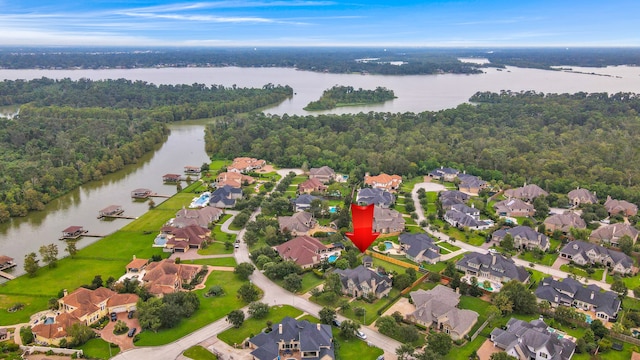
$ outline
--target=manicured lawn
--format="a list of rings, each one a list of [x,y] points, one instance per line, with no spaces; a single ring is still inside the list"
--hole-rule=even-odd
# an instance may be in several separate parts
[[[549,266],[553,265],[553,264],[559,255],[558,253],[548,254],[550,253],[545,253],[542,259],[538,259],[534,258],[533,253],[534,252],[526,251],[528,252],[523,252],[517,257],[526,261],[538,264]]]
[[[450,250],[450,252],[454,252],[455,251],[460,250],[460,248],[456,246],[446,242],[441,242],[437,244],[437,245],[446,249]]]
[[[294,177],[290,185],[291,186],[295,186],[297,189],[297,185],[309,179],[308,178],[308,177],[304,175],[296,175],[298,176]]]
[[[243,283],[231,272],[214,271],[207,279],[205,289],[195,291],[200,299],[200,308],[191,318],[183,319],[175,328],[161,330],[156,333],[148,331],[144,331],[139,334],[140,340],[135,344],[138,346],[156,346],[166,344],[176,340],[208,324],[226,316],[231,311],[242,307],[246,305],[237,299],[236,295],[238,290]],[[216,297],[203,297],[209,287],[214,285],[220,285],[226,293],[222,296]]]
[[[240,328],[232,328],[220,333],[217,337],[221,340],[230,345],[238,344],[242,343],[245,339],[259,334],[266,326],[266,321],[272,321],[273,324],[280,322],[283,318],[287,316],[295,318],[303,313],[302,311],[290,306],[286,305],[284,306],[279,306],[271,307],[268,316],[263,319],[258,319],[250,318],[246,319]]]
[[[234,250],[233,245],[227,250],[225,243],[227,239],[219,241],[215,241],[210,244],[205,248],[197,250],[197,253],[201,255],[213,255],[228,254],[232,254]],[[236,240],[235,239],[228,241],[232,243]]]
[[[419,183],[424,182],[424,177],[423,176],[419,176],[409,179],[403,179],[403,181],[399,190],[406,193],[406,196],[411,196],[411,191],[412,191],[415,184]]]
[[[492,304],[479,298],[465,295],[460,297],[460,301],[458,307],[461,309],[466,309],[474,311],[479,314],[477,322],[469,333],[469,336],[473,335],[482,324],[487,320],[486,313],[487,308]]]
[[[406,268],[399,265],[393,264],[383,260],[373,257],[373,264],[376,268],[380,266],[381,266],[388,272],[395,271],[398,273],[404,273],[406,270]]]
[[[528,271],[532,272],[529,283],[535,282],[538,283],[543,279],[549,276],[549,275],[536,270],[527,268],[527,272]]]
[[[312,272],[307,272],[302,275],[302,289],[298,292],[303,294],[307,292],[316,287],[324,282],[324,279],[320,278],[315,274]]]
[[[227,266],[234,267],[237,265],[236,261],[234,257],[226,257],[222,258],[210,258],[206,259],[186,260],[182,260],[182,263],[193,264],[205,265],[214,266]]]
[[[31,315],[47,308],[48,306],[48,300],[54,296],[44,295],[18,295],[11,293],[8,295],[0,294],[0,323],[4,325],[28,322]],[[12,313],[8,313],[7,309],[18,303],[25,305],[21,310]],[[23,276],[11,281],[12,282],[25,277]],[[1,292],[6,292],[3,288]]]
[[[191,347],[183,352],[183,356],[196,360],[217,360],[218,357],[205,348],[199,345]]]
[[[216,171],[221,169],[231,164],[233,162],[230,160],[225,160],[212,160],[210,164],[210,171]]]
[[[479,334],[473,342],[468,342],[463,345],[459,347],[454,344],[451,349],[449,353],[443,358],[446,360],[468,360],[473,351],[477,351],[487,338]]]
[[[375,321],[379,316],[376,312],[383,307],[388,303],[388,299],[389,298],[393,298],[399,294],[399,290],[393,289],[390,292],[388,298],[386,298],[378,299],[373,303],[369,303],[358,299],[350,302],[350,309],[346,311],[341,311],[342,315],[358,322],[368,325]],[[354,309],[358,307],[365,308],[364,323],[363,322],[363,316],[356,316],[354,313]]]
[[[574,274],[578,276],[589,278],[597,280],[601,280],[603,275],[604,271],[603,269],[595,269],[594,273],[590,275],[583,269],[579,267],[575,266],[571,266],[568,264],[565,264],[561,265],[560,270]]]
[[[311,323],[316,323],[314,324],[320,323],[320,320],[312,315],[307,314],[297,318],[298,321],[302,321],[305,320],[310,322]]]
[[[120,352],[119,346],[111,347],[110,344],[101,338],[95,338],[90,340],[79,348],[82,350],[86,358],[95,359],[108,359],[114,356]]]
[[[339,348],[337,351],[338,358],[343,359],[374,360],[385,352],[381,349],[373,346],[368,346],[366,342],[356,338],[347,340],[343,339],[339,334],[339,329],[332,327],[334,340],[339,343]]]
[[[442,271],[446,268],[446,263],[445,261],[441,261],[435,264],[423,264],[423,268],[424,268],[432,272],[440,273]],[[447,260],[448,262],[452,262],[454,263],[461,259],[464,255],[465,254],[461,254],[451,259]]]

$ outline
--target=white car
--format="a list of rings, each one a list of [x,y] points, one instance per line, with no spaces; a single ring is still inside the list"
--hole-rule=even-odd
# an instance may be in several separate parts
[[[365,334],[362,332],[358,330],[356,333],[356,336],[361,339],[364,340],[367,338],[366,334]]]

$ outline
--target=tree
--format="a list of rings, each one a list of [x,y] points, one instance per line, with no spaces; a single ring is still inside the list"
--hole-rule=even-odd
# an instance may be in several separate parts
[[[207,295],[210,296],[220,296],[224,294],[224,290],[221,286],[217,285],[212,285],[207,292]]]
[[[443,275],[447,276],[448,277],[453,277],[457,272],[456,267],[455,269],[455,264],[452,262],[447,261],[446,264],[445,271],[444,269]]]
[[[398,335],[401,340],[402,341],[406,343],[411,343],[416,341],[419,339],[419,335],[418,331],[415,326],[411,325],[402,325],[398,327]]]
[[[611,285],[611,290],[619,294],[619,295],[621,299],[625,297],[626,296],[628,292],[628,288],[627,288],[625,283],[620,279],[616,279]]]
[[[438,333],[433,333],[428,336],[427,341],[427,347],[434,352],[443,356],[447,354],[450,350],[452,345],[452,341],[451,337],[447,334],[442,332],[436,332]]]
[[[415,351],[414,347],[408,344],[402,344],[397,348],[395,352],[398,356],[398,360],[404,360],[409,359],[413,356]]]
[[[22,326],[21,328],[20,326],[20,335],[22,343],[26,345],[32,343],[34,339],[34,337],[30,327],[26,326]]]
[[[502,293],[494,293],[492,297],[492,301],[496,308],[500,311],[502,315],[506,315],[510,314],[513,310],[513,304],[512,302],[506,294]]]
[[[398,329],[398,323],[393,317],[389,316],[382,316],[376,320],[376,326],[379,332],[390,337],[394,337]]]
[[[160,314],[164,305],[161,298],[152,297],[145,301],[141,299],[137,302],[136,309],[139,323],[142,329],[152,330],[150,331],[157,332],[161,328],[162,324],[160,318]]]
[[[505,284],[500,290],[499,294],[505,294],[513,304],[513,311],[525,314],[532,314],[536,312],[537,308],[536,297],[525,285],[515,280],[512,280]]]
[[[360,328],[360,324],[354,321],[350,320],[345,320],[341,322],[340,327],[340,333],[342,337],[348,340],[356,337],[356,333],[359,329]]]
[[[92,289],[96,289],[102,287],[103,287],[103,281],[101,277],[101,275],[95,275],[90,286],[88,286]]]
[[[338,295],[342,294],[342,283],[340,279],[340,275],[334,272],[333,272],[329,274],[328,274],[326,278],[325,283],[323,288],[324,292],[332,292]]]
[[[43,262],[47,264],[49,268],[55,268],[57,265],[57,261],[58,249],[57,245],[52,243],[48,245],[43,245],[39,248],[39,252],[42,258]]]
[[[496,319],[498,319],[502,314],[501,310],[496,306],[495,305],[491,305],[489,306],[488,306],[485,312],[486,317],[492,322]]]
[[[518,359],[509,355],[505,352],[501,351],[501,352],[494,353],[490,356],[490,360],[509,360]]]
[[[283,282],[283,287],[287,290],[294,293],[298,291],[302,288],[302,277],[297,274],[293,273],[284,277]]]
[[[603,324],[600,320],[593,320],[590,326],[590,328],[597,339],[601,339],[607,335],[608,335],[609,331]]]
[[[39,259],[38,261],[37,256],[33,251],[25,256],[24,264],[24,268],[25,272],[30,276],[28,277],[34,277],[40,267],[39,264]]]
[[[268,314],[270,309],[268,305],[268,304],[261,302],[253,302],[249,304],[248,313],[250,317],[257,319],[261,319],[265,318]]]
[[[631,255],[631,254],[633,250],[633,241],[629,235],[624,235],[619,241],[619,247],[621,251],[627,255]]]
[[[72,258],[74,258],[77,253],[78,249],[77,251],[76,242],[74,241],[67,241],[67,245],[65,249],[66,252],[70,254],[68,255]]]
[[[233,310],[227,315],[227,319],[226,319],[234,328],[238,328],[241,327],[245,319],[245,315],[243,311],[241,310]]]
[[[256,268],[250,263],[246,262],[242,262],[235,267],[234,272],[241,280],[246,281]]]
[[[75,323],[67,328],[67,333],[70,338],[71,336],[71,341],[69,343],[70,346],[75,347],[82,345],[92,338],[96,337],[96,333],[90,327],[83,323]]]
[[[392,280],[393,284],[393,287],[399,290],[402,290],[410,286],[412,282],[408,275],[405,273],[403,274],[399,274],[395,276]]]
[[[505,250],[507,251],[511,251],[514,250],[515,244],[514,245],[514,240],[511,234],[507,233],[504,237],[500,242],[500,246]]]
[[[414,353],[413,357],[417,360],[439,360],[443,358],[438,354],[429,349],[424,349],[422,352],[418,353]]]
[[[320,322],[324,324],[332,324],[333,322],[336,318],[336,313],[334,309],[328,307],[324,307],[319,311]]]
[[[237,294],[238,298],[239,298],[246,303],[250,303],[258,299],[260,294],[258,288],[252,284],[250,284],[244,283],[238,290]]]

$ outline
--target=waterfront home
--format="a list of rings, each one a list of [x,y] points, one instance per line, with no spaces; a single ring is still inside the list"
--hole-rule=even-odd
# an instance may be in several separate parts
[[[276,246],[274,248],[283,260],[288,260],[293,261],[304,269],[313,267],[321,263],[321,261],[333,256],[335,260],[341,253],[341,248],[330,245],[325,245],[317,239],[308,235],[304,235],[292,239],[286,242]]]
[[[149,189],[143,188],[139,188],[132,191],[131,192],[131,197],[135,199],[145,199],[149,197],[152,193],[153,192]]]
[[[492,235],[492,240],[497,243],[501,242],[507,234],[511,235],[514,241],[514,247],[522,250],[526,249],[527,250],[539,249],[543,251],[548,251],[550,244],[549,240],[546,235],[542,234],[527,226],[517,226],[513,228],[496,230]]]
[[[255,183],[255,179],[250,176],[235,172],[221,172],[216,178],[216,182],[215,186],[219,188],[226,186],[230,186],[236,188],[240,188],[243,186],[249,185]]]
[[[499,283],[514,280],[525,283],[529,280],[530,275],[524,267],[516,265],[514,261],[496,253],[490,253],[484,254],[472,252],[473,253],[465,253],[463,258],[456,263],[456,269],[463,271],[466,275],[476,277],[479,283],[483,283],[484,279]]]
[[[373,294],[376,298],[380,298],[386,295],[390,292],[392,285],[392,279],[387,275],[381,275],[377,272],[361,265],[360,265],[354,269],[346,269],[344,270],[338,269],[334,271],[340,276],[343,294],[344,293],[356,298]]]
[[[72,340],[67,331],[72,325],[81,322],[78,318],[69,313],[64,313],[64,312],[54,317],[54,319],[48,319],[45,321],[40,322],[31,327],[31,331],[34,337],[34,342],[37,344],[51,346],[60,346],[60,344],[63,339],[67,342]]]
[[[310,230],[314,228],[316,224],[316,222],[311,213],[307,212],[298,212],[290,216],[282,216],[278,217],[279,225],[281,232],[289,231],[292,235],[296,236],[303,235],[308,235]]]
[[[398,175],[389,175],[384,173],[374,176],[370,176],[369,173],[366,173],[364,179],[364,183],[369,186],[373,188],[381,189],[387,191],[394,191],[398,189],[402,182],[402,177]]]
[[[592,284],[586,286],[570,277],[568,277],[562,281],[554,280],[553,277],[547,277],[540,282],[535,292],[535,294],[539,301],[548,301],[552,307],[565,306],[574,307],[585,311],[594,313],[596,318],[604,322],[615,320],[619,311],[621,306],[621,302],[617,294],[611,291],[602,292],[602,289],[596,285]]]
[[[621,237],[628,236],[635,245],[639,233],[637,229],[630,224],[622,223],[615,223],[602,226],[597,229],[592,231],[589,238],[589,241],[599,244],[610,244],[618,247]]]
[[[211,195],[209,201],[209,205],[213,207],[220,208],[232,208],[236,205],[236,200],[243,197],[242,189],[234,187],[227,185],[217,188]]]
[[[156,296],[161,297],[167,294],[182,290],[182,285],[190,283],[201,269],[201,265],[196,265],[176,264],[174,259],[164,259],[159,262],[153,262],[147,265],[146,272],[142,280],[143,286],[147,287],[150,293]]]
[[[150,260],[146,259],[138,259],[134,254],[132,261],[126,265],[126,273],[133,274],[138,274],[142,273],[145,269]]]
[[[598,202],[595,192],[591,192],[587,189],[582,188],[578,188],[573,190],[568,193],[568,197],[570,204],[577,207],[582,204],[594,204]]]
[[[171,219],[168,224],[171,226],[178,228],[183,228],[192,225],[196,225],[207,229],[211,223],[219,220],[223,213],[221,209],[214,207],[206,206],[199,209],[187,209],[184,207],[176,213],[175,218]]]
[[[544,220],[545,229],[549,232],[552,232],[556,230],[560,230],[564,235],[570,234],[570,228],[582,229],[586,229],[586,222],[577,214],[571,211],[566,211],[561,214],[555,214],[548,217]]]
[[[308,320],[297,320],[287,316],[279,323],[273,324],[269,332],[261,332],[257,335],[250,338],[248,341],[249,348],[252,349],[251,354],[254,360],[298,359],[305,360],[335,360],[334,344],[331,325],[310,323]]]
[[[167,232],[167,240],[165,246],[166,251],[175,252],[185,252],[191,249],[201,249],[204,243],[207,243],[211,241],[209,237],[211,230],[197,225],[189,225],[183,228],[174,228],[169,232]]]
[[[319,168],[311,168],[309,171],[309,179],[318,179],[321,183],[325,184],[334,180],[336,180],[336,175],[335,171],[331,168],[327,166],[323,166]]]
[[[579,265],[584,266],[592,264],[600,264],[609,267],[610,271],[622,274],[630,274],[634,272],[633,261],[629,256],[621,252],[612,250],[607,248],[584,241],[574,240],[565,245],[560,251],[560,257],[570,260]]]
[[[162,178],[163,182],[168,183],[177,183],[181,181],[181,179],[182,175],[178,174],[173,174],[169,173],[171,174],[164,174]]]
[[[506,329],[496,328],[491,332],[490,338],[494,346],[505,351],[508,355],[520,360],[570,360],[575,351],[576,344],[572,341],[564,337],[559,337],[557,332],[541,320],[533,320],[529,322],[513,318],[511,318],[506,325]]]
[[[460,295],[452,289],[442,285],[438,285],[430,290],[425,290],[421,289],[410,293],[411,301],[415,308],[411,313],[404,315],[407,321],[440,331],[450,335],[453,341],[462,339],[468,334],[477,321],[479,315],[475,311],[460,309],[456,307],[460,300]]]
[[[434,179],[438,180],[442,180],[448,182],[452,182],[457,178],[460,171],[456,169],[455,169],[442,166],[438,169],[433,170],[427,174],[429,176]]]
[[[620,214],[624,216],[635,216],[638,211],[637,205],[631,203],[624,200],[617,200],[613,199],[609,196],[607,196],[607,200],[604,204],[604,206],[610,215]]]
[[[389,208],[395,201],[395,196],[389,192],[381,189],[373,188],[363,188],[358,191],[356,198],[356,203],[360,205],[368,205],[373,204],[377,206],[385,208]]]
[[[528,202],[532,202],[536,197],[543,196],[548,196],[549,194],[538,186],[534,184],[530,184],[518,188],[505,190],[504,194],[508,199],[515,198],[520,199]]]
[[[64,289],[64,296],[58,300],[60,311],[71,315],[87,325],[93,324],[103,317],[113,312],[120,313],[135,310],[137,302],[139,298],[136,294],[130,294],[126,293],[122,294],[117,293],[107,288],[101,287],[94,290],[83,288],[79,288],[70,294]]]
[[[434,264],[440,261],[440,248],[436,245],[431,237],[424,233],[403,233],[398,236],[398,241],[407,258],[417,263],[426,262],[430,264]]]
[[[266,161],[253,158],[245,157],[239,157],[234,159],[232,164],[227,167],[227,172],[245,173],[249,172],[253,170],[260,169],[266,165]]]
[[[324,192],[327,190],[327,186],[322,183],[319,179],[311,178],[299,184],[297,190],[299,194],[303,194],[304,193],[309,194],[313,192]]]
[[[404,231],[405,227],[405,221],[401,213],[395,210],[376,206],[374,208],[373,232],[377,232],[382,234],[395,233]]]

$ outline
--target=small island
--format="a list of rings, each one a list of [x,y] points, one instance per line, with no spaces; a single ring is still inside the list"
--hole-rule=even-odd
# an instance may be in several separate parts
[[[393,91],[382,87],[378,87],[374,90],[364,90],[360,88],[356,90],[350,86],[335,86],[330,89],[324,91],[323,94],[319,100],[310,102],[304,109],[308,111],[321,110],[327,110],[344,106],[354,106],[378,103],[382,103],[389,100],[396,98]]]

